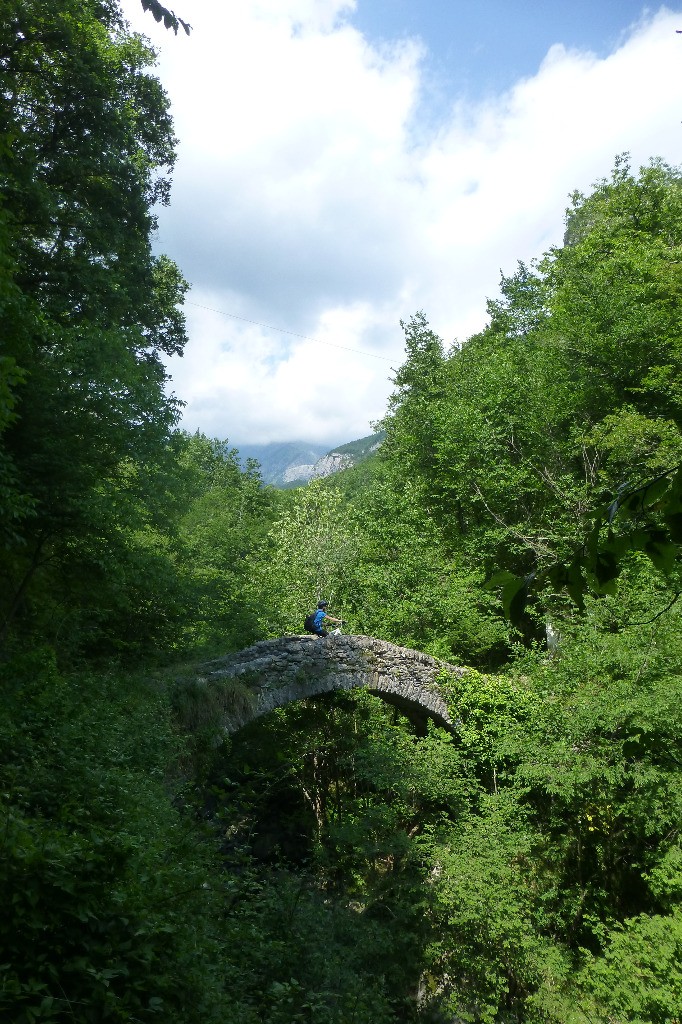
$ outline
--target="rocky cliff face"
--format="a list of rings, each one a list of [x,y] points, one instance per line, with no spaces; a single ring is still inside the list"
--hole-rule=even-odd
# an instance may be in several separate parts
[[[262,445],[240,445],[239,450],[240,459],[244,465],[247,458],[253,458],[259,463],[264,483],[279,487],[289,485],[295,481],[309,479],[316,461],[328,451],[326,447],[300,442],[280,442]]]
[[[336,451],[332,451],[318,460],[312,468],[310,479],[325,477],[351,466],[354,464],[353,458],[348,454]]]
[[[315,468],[315,464],[295,464],[287,467],[282,474],[282,481],[286,484],[303,480],[308,481],[312,476]]]
[[[307,482],[312,479],[328,476],[352,465],[353,461],[351,457],[339,452],[329,452],[312,464],[297,464],[287,467],[282,476],[285,484],[297,482]]]
[[[325,477],[355,465],[363,461],[377,451],[381,444],[384,434],[378,433],[340,446],[330,451],[317,460],[314,465],[309,479]]]
[[[239,450],[242,461],[249,457],[255,458],[261,465],[262,476],[265,483],[280,487],[285,487],[306,483],[312,479],[326,477],[361,462],[375,452],[380,446],[383,435],[375,434],[343,445],[326,452],[301,443],[284,443],[267,445],[243,446]]]

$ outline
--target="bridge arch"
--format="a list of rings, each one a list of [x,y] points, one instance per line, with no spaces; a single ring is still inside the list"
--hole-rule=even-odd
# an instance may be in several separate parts
[[[244,684],[246,698],[224,714],[223,727],[226,733],[233,734],[259,717],[287,704],[337,691],[362,687],[398,708],[418,726],[430,717],[440,725],[452,729],[454,725],[438,680],[444,669],[451,675],[463,675],[468,670],[435,659],[423,653],[391,644],[371,637],[342,635],[320,638],[308,635],[293,635],[261,641],[243,651],[216,659],[203,667],[205,680],[235,679]]]

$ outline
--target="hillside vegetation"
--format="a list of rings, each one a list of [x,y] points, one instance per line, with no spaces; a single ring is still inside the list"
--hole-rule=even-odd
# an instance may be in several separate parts
[[[288,492],[266,487],[253,463],[243,468],[229,442],[177,431],[178,403],[165,395],[162,353],[178,352],[186,340],[179,306],[186,287],[177,266],[151,250],[155,203],[166,201],[175,143],[166,98],[151,71],[153,54],[121,28],[115,3],[8,0],[0,28],[0,80],[7,111],[0,148],[0,304],[4,326],[0,368],[0,623],[0,1018],[9,1022],[221,1024],[512,1024],[679,1024],[682,1020],[682,584],[679,559],[682,444],[682,179],[659,161],[634,172],[623,157],[590,194],[571,197],[564,244],[503,279],[485,331],[447,351],[420,311],[404,324],[406,349],[375,456],[333,477]],[[197,664],[261,638],[301,631],[303,616],[322,595],[349,629],[421,650],[472,671],[441,681],[460,725],[419,736],[399,714],[362,690],[304,702],[267,715],[228,741],[220,732],[220,711],[244,693],[196,684]]]

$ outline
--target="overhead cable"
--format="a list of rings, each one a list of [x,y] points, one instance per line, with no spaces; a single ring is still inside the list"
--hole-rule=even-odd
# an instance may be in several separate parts
[[[271,325],[258,322],[242,316],[203,305],[189,300],[185,300],[185,305],[190,305],[228,317],[246,322],[260,327],[314,342],[314,343],[328,346],[386,361],[391,362],[390,358],[366,351],[325,341]]]

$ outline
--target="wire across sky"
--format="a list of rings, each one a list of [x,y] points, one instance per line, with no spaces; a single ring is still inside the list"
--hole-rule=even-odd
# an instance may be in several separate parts
[[[275,331],[302,339],[311,341],[317,344],[333,347],[346,351],[367,356],[387,362],[393,362],[390,358],[366,351],[325,341],[275,326],[263,323],[232,313],[203,305],[189,300],[185,300],[185,305],[190,305],[228,317],[252,324],[266,329]]]

